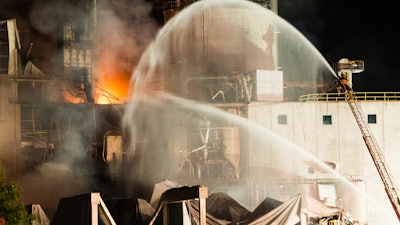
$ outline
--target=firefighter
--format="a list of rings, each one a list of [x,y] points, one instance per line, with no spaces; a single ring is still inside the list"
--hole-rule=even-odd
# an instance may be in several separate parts
[[[351,72],[349,71],[342,71],[340,74],[340,82],[343,87],[345,92],[351,90],[351,85],[349,80],[349,76],[351,76]]]

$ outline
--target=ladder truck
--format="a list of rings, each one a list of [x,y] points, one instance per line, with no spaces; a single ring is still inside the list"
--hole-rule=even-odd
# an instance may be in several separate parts
[[[343,93],[361,132],[364,141],[377,170],[384,185],[386,193],[395,212],[400,222],[400,202],[398,189],[388,167],[386,165],[384,157],[362,114],[361,109],[357,103],[356,98],[352,89],[352,73],[361,73],[364,69],[364,62],[361,60],[349,60],[345,58],[342,59],[334,65],[335,72],[337,73],[337,87],[339,93]]]

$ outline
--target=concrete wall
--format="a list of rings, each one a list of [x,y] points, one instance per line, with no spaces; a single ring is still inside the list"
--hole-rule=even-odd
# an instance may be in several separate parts
[[[392,209],[382,182],[374,165],[352,112],[346,102],[296,102],[266,103],[254,102],[249,105],[248,118],[255,122],[273,133],[283,137],[288,142],[299,147],[298,149],[288,144],[283,145],[275,144],[270,144],[272,141],[250,145],[251,152],[249,158],[250,164],[258,164],[263,163],[275,167],[288,173],[292,173],[304,179],[337,179],[330,173],[325,173],[312,163],[307,163],[308,159],[303,158],[303,154],[297,154],[302,149],[324,162],[335,163],[335,171],[348,180],[355,179],[362,179],[365,183],[365,190],[368,196],[376,200],[391,213]],[[358,103],[367,122],[368,115],[376,115],[376,123],[368,124],[386,160],[386,165],[396,181],[400,180],[400,152],[397,148],[400,144],[400,122],[398,115],[400,104],[394,101],[367,101]],[[369,222],[378,221],[384,224],[385,219],[390,220],[367,204],[366,208]],[[287,115],[287,124],[278,124],[278,115]],[[331,116],[332,124],[323,124],[323,116]],[[260,144],[268,153],[268,157],[263,157],[260,153]],[[315,171],[311,174],[307,167],[314,166]]]

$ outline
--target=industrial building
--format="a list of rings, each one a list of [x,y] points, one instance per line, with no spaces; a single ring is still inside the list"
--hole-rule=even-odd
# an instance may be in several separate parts
[[[86,20],[69,21],[63,26],[62,69],[58,75],[47,75],[31,62],[23,59],[16,19],[0,21],[0,115],[1,135],[0,166],[15,180],[22,180],[51,164],[64,164],[72,171],[72,180],[85,182],[80,191],[99,191],[104,196],[136,197],[149,198],[154,185],[167,178],[183,185],[206,185],[210,192],[227,192],[250,209],[255,209],[267,196],[285,202],[298,193],[310,195],[324,204],[345,209],[361,224],[393,224],[396,219],[383,182],[371,157],[363,135],[343,92],[337,90],[331,66],[324,64],[306,40],[277,16],[276,2],[267,0],[251,2],[177,1],[163,2],[160,7],[165,25],[160,30],[155,40],[143,54],[132,77],[134,81],[130,84],[134,94],[123,100],[107,86],[107,80],[99,77],[101,70],[98,47],[107,39],[97,36],[102,24],[97,21],[97,4],[88,5]],[[352,97],[356,101],[379,146],[383,147],[383,166],[392,170],[395,179],[400,178],[397,163],[400,156],[395,149],[400,143],[396,137],[400,126],[395,119],[400,106],[397,102],[400,93],[361,93],[354,90]],[[47,200],[48,207],[54,207],[56,202]],[[37,200],[34,196],[24,196],[28,201]],[[128,80],[122,80],[126,88]]]

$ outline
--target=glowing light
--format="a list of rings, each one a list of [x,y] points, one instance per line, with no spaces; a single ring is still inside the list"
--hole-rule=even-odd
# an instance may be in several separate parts
[[[81,96],[74,96],[71,92],[67,91],[64,91],[63,94],[64,100],[70,103],[78,104],[80,103],[84,103],[84,98]]]
[[[95,92],[96,90],[96,103],[99,104],[112,104],[119,103],[123,102],[127,100],[129,85],[129,79],[120,79],[118,78],[122,75],[114,75],[108,79],[104,79],[96,85]]]
[[[95,94],[95,102],[98,104],[116,104],[121,103],[126,101],[128,97],[129,84],[130,76],[131,71],[128,71],[119,65],[118,59],[109,54],[105,51],[101,56],[99,60],[98,72],[96,77]]]

